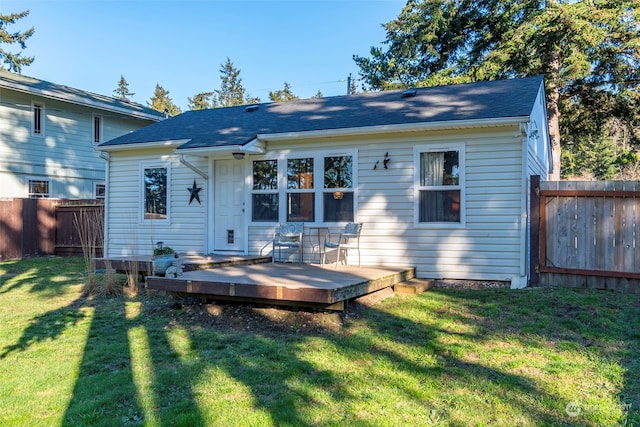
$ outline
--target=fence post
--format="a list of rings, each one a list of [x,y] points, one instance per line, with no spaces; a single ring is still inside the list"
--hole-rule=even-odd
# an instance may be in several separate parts
[[[530,259],[529,268],[530,272],[529,283],[530,286],[536,286],[540,284],[540,273],[539,269],[540,265],[540,207],[540,175],[533,175],[530,179],[530,206],[529,210],[530,222]]]

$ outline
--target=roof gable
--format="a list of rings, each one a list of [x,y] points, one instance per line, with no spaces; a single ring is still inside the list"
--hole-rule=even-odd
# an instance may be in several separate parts
[[[187,140],[179,149],[188,149],[242,145],[264,134],[298,133],[385,126],[464,121],[481,121],[490,119],[527,118],[531,113],[543,82],[543,75],[529,78],[493,81],[415,89],[415,96],[404,97],[403,90],[385,91],[346,96],[342,96],[275,103],[265,103],[249,108],[243,106],[194,111],[190,111],[104,143],[103,147],[165,141]]]
[[[109,111],[144,119],[158,121],[163,119],[164,115],[148,107],[132,102],[89,92],[10,72],[4,70],[0,70],[0,89],[12,89],[18,91],[61,101],[89,107],[101,110]]]

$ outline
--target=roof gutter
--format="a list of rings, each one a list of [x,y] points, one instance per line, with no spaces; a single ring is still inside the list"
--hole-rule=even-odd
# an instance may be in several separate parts
[[[165,148],[172,148],[177,147],[185,143],[190,141],[190,139],[182,139],[180,140],[173,140],[161,141],[145,142],[133,143],[118,145],[98,145],[95,150],[109,152],[130,151],[148,149]]]
[[[262,134],[258,135],[257,139],[264,142],[271,141],[279,141],[307,139],[325,137],[337,137],[380,134],[396,132],[413,132],[435,130],[486,127],[491,127],[511,125],[517,125],[530,120],[530,116],[518,116],[516,117],[494,118],[467,120],[456,120],[441,122],[416,123],[372,126],[368,127],[357,127],[309,131]]]
[[[194,172],[201,176],[203,179],[208,180],[208,175],[202,171],[194,165],[184,159],[184,154],[180,153],[178,156],[179,162],[186,166]]]

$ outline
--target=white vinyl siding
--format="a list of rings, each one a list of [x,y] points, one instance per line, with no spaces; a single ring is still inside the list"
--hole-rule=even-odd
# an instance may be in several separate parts
[[[205,254],[207,230],[206,217],[209,185],[205,180],[183,164],[169,151],[156,152],[139,151],[126,153],[113,152],[109,163],[108,204],[109,215],[107,223],[107,256],[124,256],[134,254],[152,254],[153,242],[163,241],[165,246],[170,246],[181,254],[194,253]],[[141,187],[138,181],[140,164],[157,164],[165,163],[170,165],[171,172],[169,208],[172,221],[148,221],[140,222],[141,213],[140,209]],[[195,179],[197,187],[203,188],[199,194],[202,204],[194,203],[188,204],[190,195],[188,188],[192,187]],[[207,171],[208,165],[207,158],[189,157],[189,162],[201,170]]]

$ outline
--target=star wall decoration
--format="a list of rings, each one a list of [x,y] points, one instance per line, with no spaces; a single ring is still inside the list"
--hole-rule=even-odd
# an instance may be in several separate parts
[[[198,201],[199,205],[201,202],[199,196],[199,192],[200,192],[202,188],[197,187],[195,179],[194,180],[193,185],[191,188],[187,188],[187,189],[190,193],[190,197],[189,204],[190,205],[194,199]]]

